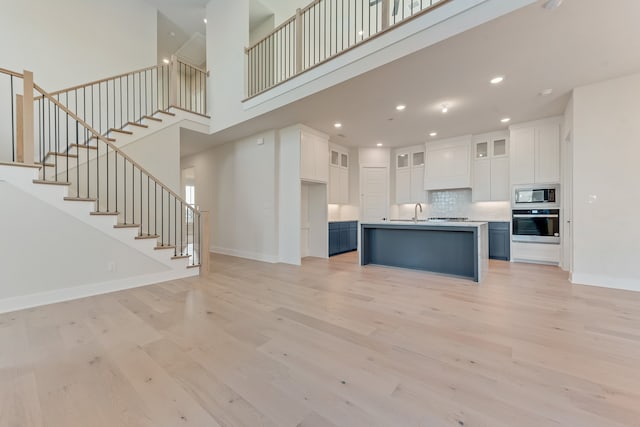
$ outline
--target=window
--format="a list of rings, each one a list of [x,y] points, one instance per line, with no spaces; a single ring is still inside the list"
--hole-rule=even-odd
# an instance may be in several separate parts
[[[185,185],[185,200],[191,208],[195,207],[195,186],[191,185]],[[186,213],[186,223],[193,223],[193,211],[187,207],[185,207]]]

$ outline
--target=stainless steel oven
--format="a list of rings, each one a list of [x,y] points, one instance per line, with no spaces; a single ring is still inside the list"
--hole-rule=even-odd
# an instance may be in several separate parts
[[[512,214],[512,240],[515,242],[531,242],[555,244],[560,244],[560,220],[559,209],[513,209]]]
[[[558,185],[549,185],[545,186],[519,186],[514,188],[513,208],[519,207],[529,209],[539,207],[539,208],[554,207],[558,206],[559,198],[558,189]]]

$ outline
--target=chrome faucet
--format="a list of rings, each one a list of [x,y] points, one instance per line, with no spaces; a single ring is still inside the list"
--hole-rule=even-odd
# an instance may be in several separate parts
[[[418,206],[420,209],[421,214],[423,211],[421,203],[416,203],[415,207],[414,208],[414,216],[413,220],[415,224],[416,223],[418,222],[418,218],[417,214]]]

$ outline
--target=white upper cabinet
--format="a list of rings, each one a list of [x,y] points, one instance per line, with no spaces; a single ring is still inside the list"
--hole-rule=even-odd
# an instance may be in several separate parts
[[[435,142],[430,142],[426,144],[426,154],[424,180],[424,190],[437,190],[463,188],[471,188],[471,135],[461,137],[448,139]]]
[[[323,183],[327,183],[329,178],[329,157],[328,140],[309,132],[301,130],[301,165],[300,176],[302,180]]]
[[[349,204],[349,155],[347,149],[333,144],[330,146],[329,157],[329,192],[328,203],[333,204]]]
[[[474,202],[479,201],[509,201],[509,180],[508,141],[506,130],[479,135],[474,135],[473,140],[474,154],[472,199]]]
[[[423,187],[424,179],[424,171],[425,153],[424,146],[416,146],[397,150],[395,152],[396,186],[396,204],[402,204],[426,202],[426,193]]]
[[[559,183],[560,179],[560,129],[559,119],[553,118],[529,123],[515,125],[510,128],[510,157],[511,185],[525,184]]]

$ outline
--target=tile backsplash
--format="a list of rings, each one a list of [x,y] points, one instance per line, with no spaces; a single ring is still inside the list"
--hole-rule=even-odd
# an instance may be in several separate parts
[[[472,202],[472,194],[470,189],[459,189],[455,190],[429,191],[429,217],[467,217],[473,220],[502,220],[506,221],[510,220],[510,204],[508,201],[502,202]]]
[[[472,202],[472,195],[470,189],[458,189],[454,190],[430,191],[427,205],[423,203],[423,212],[418,214],[419,218],[438,217],[467,217],[472,220],[491,221],[510,221],[511,217],[511,209],[510,202],[506,201],[502,202]],[[412,218],[414,214],[414,204],[404,204],[400,205],[391,205],[390,218]]]

